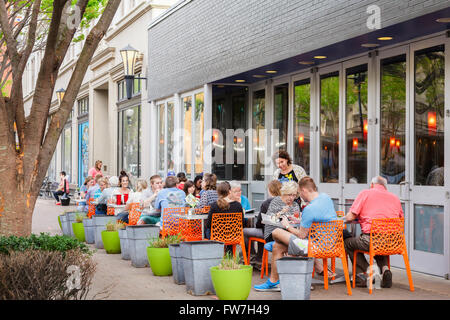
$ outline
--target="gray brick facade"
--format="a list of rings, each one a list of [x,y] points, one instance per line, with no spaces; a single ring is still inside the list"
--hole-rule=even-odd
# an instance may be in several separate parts
[[[150,26],[148,31],[149,43],[148,59],[149,99],[154,100],[198,87],[210,82],[313,50],[370,32],[365,24],[370,15],[366,11],[369,5],[378,5],[381,10],[381,28],[387,27],[449,6],[449,0],[366,0],[360,1],[350,0],[222,0],[192,0],[178,10],[174,11]]]

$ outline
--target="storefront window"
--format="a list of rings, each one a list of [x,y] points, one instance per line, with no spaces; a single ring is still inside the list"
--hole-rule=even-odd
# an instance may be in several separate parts
[[[159,174],[160,174],[164,175],[165,171],[165,153],[164,149],[165,139],[165,104],[159,104],[158,106],[157,104],[158,116],[158,154],[159,158],[158,167]]]
[[[253,143],[254,152],[253,153],[253,180],[260,181],[264,181],[264,158],[266,149],[265,147],[266,143],[265,126],[265,90],[254,91],[253,96],[252,125],[254,130]]]
[[[381,120],[380,124],[381,128],[381,146],[380,150],[381,168],[381,175],[386,178],[389,184],[398,184],[405,180],[405,163],[406,147],[405,143],[406,107],[406,54],[381,60]]]
[[[444,68],[445,64],[444,45],[426,49],[415,52],[414,69],[414,105],[415,147],[415,185],[444,186],[444,81],[445,75]]]
[[[65,171],[67,176],[68,176],[69,182],[72,182],[71,170],[72,168],[72,129],[71,127],[67,127],[63,130],[62,139],[62,171]]]
[[[219,180],[247,180],[247,156],[246,152],[247,146],[247,138],[245,134],[247,126],[248,88],[236,86],[213,86],[213,97],[212,128],[224,138],[220,139],[213,135],[212,168],[212,172],[216,174]],[[234,135],[227,135],[227,129],[231,129]]]
[[[135,177],[139,177],[141,173],[140,162],[141,157],[140,150],[141,135],[140,112],[140,106],[136,106],[120,111],[119,116],[119,120],[121,125],[119,134],[120,150],[121,154],[119,166],[119,171],[124,170],[130,173]]]
[[[275,151],[282,149],[286,150],[287,146],[287,140],[288,118],[288,110],[289,88],[289,84],[285,83],[274,87],[274,129],[278,129],[278,141],[274,141],[275,147]]]
[[[90,122],[86,121],[78,124],[78,185],[81,186],[84,182],[88,174],[89,166],[89,123]]]
[[[195,176],[203,172],[203,155],[204,147],[203,149],[204,126],[204,93],[200,93],[195,95],[195,105],[194,124],[195,132],[194,145],[193,147],[195,151]]]
[[[168,102],[167,105],[167,138],[167,170],[169,171],[173,171],[174,169],[174,137],[173,139],[174,131],[174,103],[172,102]]]
[[[308,175],[310,171],[310,79],[294,82],[294,160],[293,158],[294,163],[303,167]]]
[[[191,175],[192,169],[192,138],[191,140],[192,134],[192,96],[187,96],[183,98],[184,122],[184,131],[185,133],[183,138],[184,144],[183,142],[184,166],[184,171],[188,177]]]
[[[321,182],[326,183],[339,183],[339,173],[339,73],[337,72],[336,72],[320,76],[320,150],[321,172]]]
[[[367,183],[367,146],[368,124],[367,115],[368,103],[368,91],[367,93],[368,82],[367,78],[368,74],[367,64],[346,69],[346,76],[346,148],[347,152],[346,157],[346,183],[358,183],[362,184]]]

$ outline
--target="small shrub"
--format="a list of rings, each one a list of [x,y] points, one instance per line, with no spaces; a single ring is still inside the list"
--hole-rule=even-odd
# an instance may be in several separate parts
[[[121,221],[122,220],[117,220],[116,225],[116,229],[118,230],[127,228],[126,227],[126,226],[125,222]]]
[[[112,219],[110,220],[106,223],[106,230],[109,231],[117,231],[118,229],[117,223],[113,220]]]
[[[39,236],[34,234],[28,237],[9,236],[9,237],[0,236],[0,257],[2,254],[7,255],[14,251],[18,251],[22,252],[28,250],[56,251],[61,252],[64,254],[66,251],[78,249],[83,253],[90,255],[92,255],[91,251],[85,243],[81,242],[75,238],[63,235],[63,236],[58,235],[52,236],[46,233],[41,233]]]
[[[75,300],[86,299],[92,283],[92,279],[96,269],[96,265],[88,254],[78,248],[73,250],[69,250],[65,252],[28,249],[17,251],[13,251],[6,255],[0,253],[0,300]]]
[[[221,263],[218,267],[218,269],[225,270],[233,270],[240,269],[241,267],[240,263],[240,259],[239,255],[236,255],[236,257],[233,257],[233,255],[231,252],[227,252],[226,254],[221,261]]]
[[[164,238],[158,238],[160,237],[150,239],[148,240],[149,246],[149,247],[156,248],[167,248],[171,244],[177,244],[181,242],[181,235],[179,234],[177,235],[173,235],[167,236]]]

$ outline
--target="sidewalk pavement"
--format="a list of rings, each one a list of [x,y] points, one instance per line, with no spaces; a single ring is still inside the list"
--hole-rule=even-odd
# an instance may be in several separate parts
[[[134,268],[129,261],[122,260],[120,254],[108,254],[100,248],[94,255],[94,259],[97,263],[97,269],[89,296],[89,298],[123,300],[214,300],[214,296],[193,296],[186,293],[185,286],[175,284],[172,277],[154,277],[150,268]],[[324,290],[323,286],[315,284],[315,289],[311,293],[311,300],[450,300],[450,281],[437,277],[416,272],[412,273],[415,291],[411,293],[405,270],[397,268],[392,268],[393,278],[393,288],[376,290],[370,296],[367,288],[352,288],[352,296],[348,296],[345,283],[341,283],[330,285],[328,290]],[[55,205],[55,201],[38,199],[34,211],[32,228],[34,233],[47,232],[51,234],[62,234],[57,221],[57,216],[66,210],[75,211],[75,206],[64,207]],[[280,292],[258,292],[252,289],[247,300],[278,300],[282,298]],[[266,281],[266,277],[260,279],[260,272],[255,270],[253,274],[252,286]],[[340,260],[336,259],[337,274],[342,274]],[[94,250],[94,245],[88,245]],[[102,294],[105,290],[108,294]]]

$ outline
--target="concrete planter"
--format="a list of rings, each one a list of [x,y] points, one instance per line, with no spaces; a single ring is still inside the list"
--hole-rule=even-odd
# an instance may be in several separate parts
[[[301,257],[284,257],[276,261],[280,280],[280,284],[282,300],[309,300],[310,298],[311,281],[314,262],[313,258]]]
[[[94,215],[92,219],[93,219],[94,231],[94,237],[95,247],[98,249],[103,249],[104,247],[101,234],[102,231],[106,230],[106,224],[113,219],[114,223],[117,219],[117,217],[113,216],[96,216]]]
[[[60,216],[61,226],[62,231],[63,235],[71,236],[70,235],[70,233],[68,229],[67,219],[67,215],[65,214],[64,214]]]
[[[173,279],[176,284],[185,284],[185,277],[184,272],[183,263],[181,255],[181,251],[180,244],[173,244],[169,245],[169,253],[171,258],[172,268]]]
[[[128,248],[132,266],[137,268],[149,266],[147,251],[148,243],[149,238],[155,238],[159,237],[160,230],[159,226],[151,225],[136,225],[134,226],[126,226],[128,241]]]
[[[67,229],[69,233],[68,235],[72,236],[70,237],[75,237],[75,233],[74,235],[72,224],[76,222],[76,214],[79,212],[67,212],[66,215],[66,216]]]
[[[93,219],[84,219],[83,222],[84,229],[86,242],[89,244],[91,244],[95,243],[95,231],[93,221]]]
[[[187,293],[194,295],[206,295],[215,293],[214,287],[211,279],[210,268],[219,265],[224,255],[224,245],[222,242],[212,241],[191,241],[189,242],[182,242],[180,246]]]
[[[130,256],[129,249],[127,231],[125,227],[124,229],[120,229],[118,230],[119,234],[121,251],[121,256],[123,260],[130,260]]]

